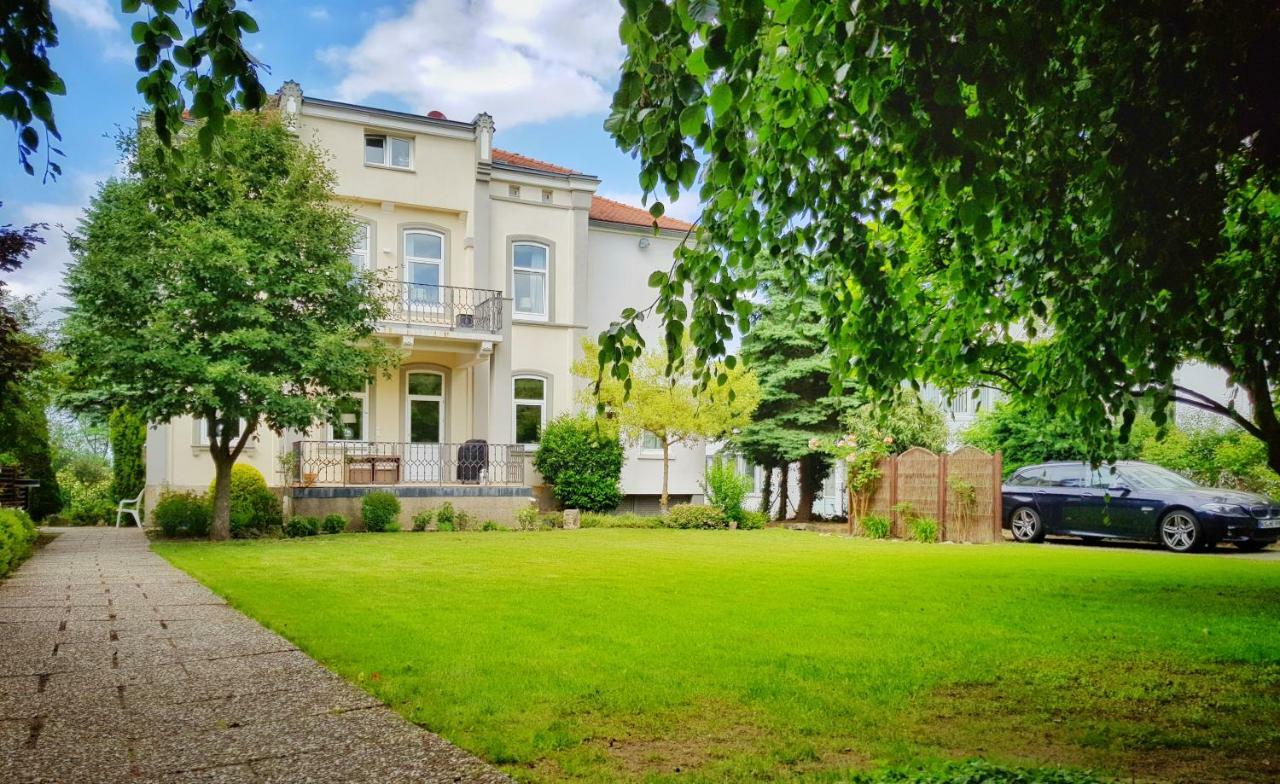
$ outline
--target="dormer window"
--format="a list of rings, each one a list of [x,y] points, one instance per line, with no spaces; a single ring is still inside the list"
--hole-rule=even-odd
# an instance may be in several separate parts
[[[410,169],[412,165],[412,141],[407,138],[391,136],[380,134],[365,134],[365,163],[371,165],[405,169]]]

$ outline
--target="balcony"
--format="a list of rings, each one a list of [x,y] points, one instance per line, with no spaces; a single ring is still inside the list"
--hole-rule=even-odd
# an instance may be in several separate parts
[[[503,326],[503,300],[501,291],[426,284],[408,283],[403,281],[382,280],[376,286],[387,309],[382,322],[493,334],[501,333]]]
[[[525,447],[507,444],[490,444],[479,440],[462,443],[417,443],[338,441],[299,441],[294,443],[290,484],[296,488],[435,486],[457,485],[522,487],[525,483],[525,462],[529,454]]]

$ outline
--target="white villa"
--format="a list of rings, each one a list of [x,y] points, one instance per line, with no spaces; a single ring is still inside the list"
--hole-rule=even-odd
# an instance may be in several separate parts
[[[577,393],[585,384],[569,372],[584,337],[594,337],[627,306],[644,307],[651,295],[646,279],[653,270],[670,267],[674,249],[692,227],[674,218],[660,218],[656,235],[648,211],[598,197],[599,178],[494,147],[494,119],[483,112],[470,121],[456,121],[436,112],[421,116],[304,96],[298,83],[286,82],[275,99],[288,127],[329,152],[339,200],[350,208],[361,225],[352,263],[382,273],[391,314],[377,325],[377,337],[400,350],[401,365],[392,378],[378,378],[337,421],[303,432],[259,433],[240,458],[258,468],[301,515],[353,511],[361,495],[376,487],[400,495],[406,512],[448,501],[489,519],[507,520],[533,497],[532,487],[540,483],[530,461],[545,422],[578,406]],[[148,502],[164,487],[204,490],[214,475],[201,423],[185,417],[150,430],[146,450]],[[639,446],[629,449],[623,475],[624,509],[655,508],[661,488],[661,452]],[[671,477],[673,501],[700,498],[705,449],[674,447]]]

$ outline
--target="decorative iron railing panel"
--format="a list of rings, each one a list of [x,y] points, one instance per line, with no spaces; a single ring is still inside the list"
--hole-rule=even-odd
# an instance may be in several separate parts
[[[391,321],[494,333],[501,333],[503,322],[503,300],[501,291],[415,283],[383,279],[376,284],[387,309],[385,319]]]
[[[305,486],[428,485],[463,484],[494,485],[524,485],[527,450],[521,446],[473,441],[462,443],[423,443],[332,441],[300,441],[293,444],[293,474],[291,484]]]

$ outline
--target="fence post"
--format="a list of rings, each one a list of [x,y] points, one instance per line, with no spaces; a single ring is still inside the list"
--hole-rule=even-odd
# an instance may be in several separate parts
[[[938,494],[939,512],[938,516],[939,524],[939,541],[946,541],[948,529],[947,479],[948,469],[948,455],[944,453],[939,455],[938,470]]]
[[[995,451],[992,461],[993,471],[993,501],[992,505],[993,511],[993,541],[998,542],[1002,539],[1003,506],[1002,487],[1002,451]]]

